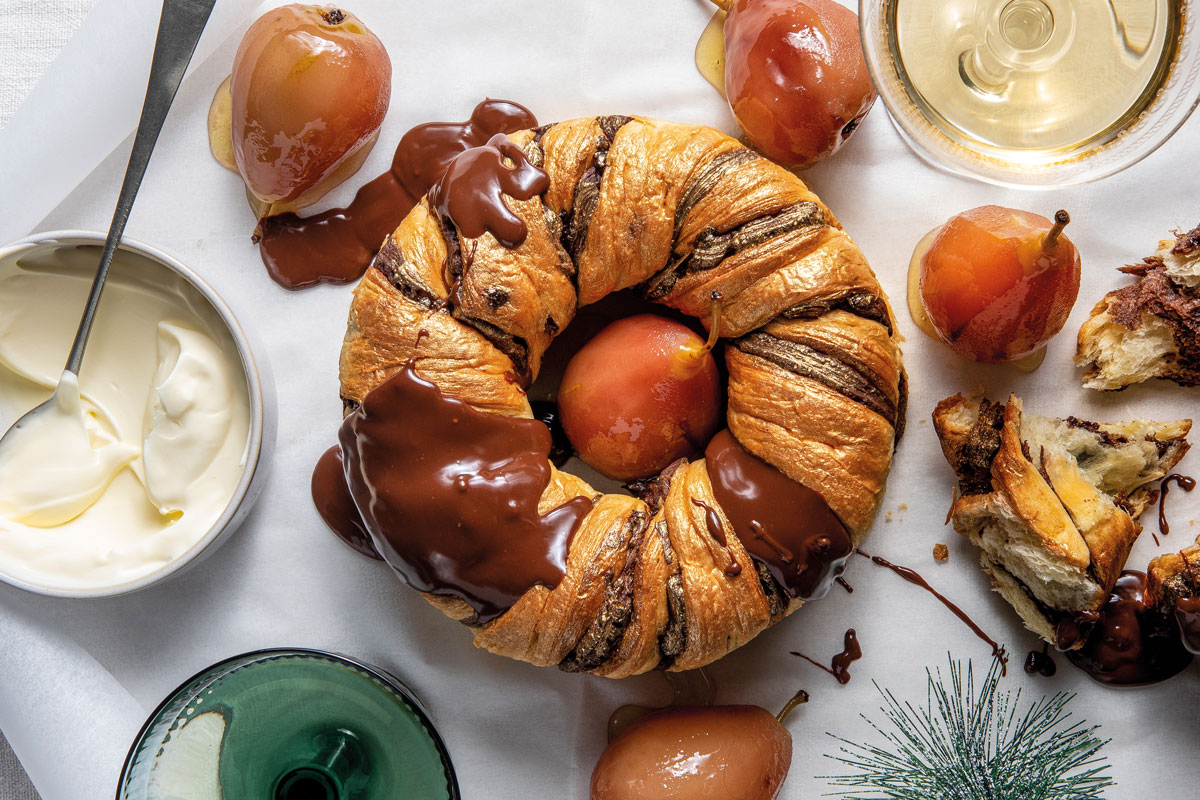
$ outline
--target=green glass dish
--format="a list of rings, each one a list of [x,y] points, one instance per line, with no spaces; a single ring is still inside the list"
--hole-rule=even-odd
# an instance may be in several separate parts
[[[398,679],[379,669],[335,653],[301,649],[280,649],[243,654],[214,665],[187,681],[154,711],[135,740],[125,760],[116,800],[460,800],[459,788],[446,747],[417,700]]]

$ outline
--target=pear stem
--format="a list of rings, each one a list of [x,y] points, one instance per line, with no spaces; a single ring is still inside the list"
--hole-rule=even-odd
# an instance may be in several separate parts
[[[776,716],[777,721],[782,725],[786,718],[797,706],[807,703],[809,699],[809,695],[805,690],[801,689],[788,701],[780,712]]]
[[[1049,253],[1053,251],[1057,246],[1058,239],[1066,225],[1071,221],[1070,216],[1066,210],[1061,209],[1056,212],[1054,220],[1054,224],[1045,237],[1042,244],[1042,248],[1044,252]]]
[[[712,319],[706,342],[701,353],[709,353],[715,346],[719,338],[719,332],[722,315],[722,304],[723,296],[721,292],[717,291],[713,291],[710,296],[713,303],[711,312]]]

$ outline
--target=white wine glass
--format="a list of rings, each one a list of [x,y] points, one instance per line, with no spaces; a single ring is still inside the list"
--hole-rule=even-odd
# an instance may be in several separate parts
[[[1191,3],[1184,0],[860,0],[860,24],[866,60],[882,99],[902,137],[923,159],[957,174],[1000,185],[1051,189],[1092,181],[1125,169],[1155,151],[1184,123],[1200,99],[1200,37]]]

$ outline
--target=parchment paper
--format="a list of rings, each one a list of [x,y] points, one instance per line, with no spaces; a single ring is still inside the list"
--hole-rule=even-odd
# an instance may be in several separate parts
[[[222,2],[167,122],[126,233],[173,251],[244,309],[264,340],[279,388],[280,426],[274,469],[263,498],[243,529],[201,566],[164,586],[105,601],[54,601],[0,588],[4,632],[0,632],[0,724],[46,800],[104,797],[103,785],[133,734],[134,703],[147,711],[187,676],[219,659],[254,648],[289,645],[337,649],[392,670],[418,691],[448,743],[466,797],[584,797],[610,711],[624,702],[666,703],[670,690],[657,674],[619,682],[531,667],[474,650],[468,632],[440,615],[379,565],[351,552],[326,531],[308,499],[309,475],[317,456],[332,443],[340,415],[335,372],[351,289],[324,287],[293,295],[271,283],[249,238],[252,222],[239,180],[216,164],[206,150],[205,115],[214,88],[227,73],[240,33],[253,17],[246,2]],[[1004,685],[1031,698],[1062,689],[1080,692],[1074,713],[1101,726],[1118,785],[1109,798],[1191,797],[1200,774],[1200,666],[1158,688],[1118,691],[1096,685],[1061,659],[1055,679],[1028,678],[1018,664],[1035,639],[990,589],[972,548],[943,523],[954,483],[927,419],[936,401],[957,391],[1018,392],[1030,411],[1104,419],[1200,417],[1200,394],[1160,382],[1105,396],[1082,390],[1071,360],[1077,328],[1100,295],[1127,280],[1114,269],[1150,254],[1169,230],[1199,223],[1200,122],[1195,119],[1154,155],[1118,176],[1078,189],[1039,192],[1003,190],[956,178],[927,166],[907,149],[878,104],[842,154],[802,174],[861,245],[897,308],[911,383],[908,426],[868,550],[919,569],[1007,646],[1014,660]],[[519,100],[545,121],[604,113],[637,113],[737,130],[726,106],[693,68],[692,48],[712,9],[703,0],[401,3],[357,0],[350,7],[385,40],[394,64],[393,99],[379,145],[360,174],[364,179],[384,170],[399,134],[420,121],[464,118],[485,95]],[[827,731],[861,742],[872,734],[858,713],[879,719],[873,679],[905,698],[924,701],[925,666],[945,666],[947,652],[986,668],[988,649],[935,601],[890,573],[855,558],[847,571],[854,595],[837,589],[710,668],[721,700],[777,708],[802,686],[813,700],[790,719],[796,754],[782,798],[814,798],[832,790],[820,776],[840,769],[821,754],[837,750]],[[1084,255],[1084,281],[1072,318],[1035,374],[968,364],[914,329],[904,308],[905,269],[915,241],[952,214],[986,202],[1073,215],[1069,233]],[[155,23],[154,13],[113,17],[114,10],[153,8],[153,0],[104,0],[0,139],[0,241],[56,227],[106,229],[136,120]],[[857,628],[866,653],[844,687],[787,652],[797,648],[825,662],[838,650],[847,627]],[[1162,547],[1178,549],[1200,534],[1200,494],[1172,493],[1173,531]],[[56,748],[73,720],[80,758],[60,758]],[[1138,544],[1129,565],[1142,569],[1156,549],[1148,533]],[[936,564],[930,550],[938,541],[950,544],[950,562]],[[359,180],[328,198],[344,205]],[[1195,452],[1180,465],[1183,472],[1200,473]],[[80,708],[80,688],[99,714]]]

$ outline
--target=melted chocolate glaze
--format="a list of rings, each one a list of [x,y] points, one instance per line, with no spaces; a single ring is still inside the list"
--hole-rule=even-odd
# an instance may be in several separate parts
[[[899,575],[907,581],[924,589],[935,597],[949,610],[969,627],[977,637],[988,644],[992,649],[993,656],[1001,661],[1002,667],[1002,674],[1006,674],[1008,656],[1004,648],[1000,647],[998,643],[990,637],[958,606],[936,590],[916,571],[910,568],[897,565],[881,557],[872,557],[858,548],[858,554],[869,559],[875,564],[889,569]]]
[[[538,421],[479,412],[461,400],[443,395],[437,386],[418,377],[411,363],[371,391],[360,406],[345,419],[339,432],[349,490],[382,557],[412,587],[431,594],[461,598],[475,610],[478,624],[496,619],[534,585],[556,588],[563,576],[572,535],[593,505],[592,498],[576,497],[542,515],[537,505],[551,478],[549,429]]]
[[[1053,658],[1049,653],[1048,649],[1049,645],[1045,643],[1041,651],[1030,651],[1027,655],[1024,665],[1024,671],[1029,675],[1039,674],[1045,677],[1051,677],[1056,674],[1057,667]]]
[[[1124,571],[1100,612],[1095,629],[1082,648],[1067,653],[1068,659],[1098,682],[1116,686],[1138,686],[1160,682],[1176,675],[1190,664],[1193,656],[1182,645],[1175,618],[1146,603],[1146,574],[1138,571]]]
[[[318,461],[311,478],[311,490],[314,503],[321,517],[338,538],[357,552],[375,559],[381,559],[372,542],[348,488],[346,482],[341,447],[336,445],[327,450]]]
[[[1175,619],[1179,627],[1181,639],[1184,646],[1188,651],[1194,654],[1200,654],[1200,597],[1190,597],[1186,598],[1179,598],[1176,602],[1174,610]]]
[[[791,597],[818,598],[825,595],[836,577],[840,576],[853,545],[847,530],[818,493],[792,480],[775,468],[746,451],[727,429],[715,434],[705,450],[706,465],[715,498],[750,556],[764,565]]]
[[[1055,636],[1057,649],[1064,652],[1073,649],[1080,641],[1085,640],[1090,636],[1099,618],[1099,614],[1094,611],[1083,611],[1062,618],[1056,625]]]
[[[861,658],[863,654],[855,629],[851,628],[845,632],[843,650],[832,658],[831,667],[826,667],[808,656],[792,650],[791,654],[804,659],[831,675],[842,685],[848,684],[852,678],[848,668],[853,662]]]
[[[291,212],[267,218],[260,222],[260,253],[271,277],[284,288],[296,290],[320,283],[344,284],[361,278],[384,239],[391,234],[421,197],[441,179],[451,161],[461,152],[486,144],[493,135],[537,127],[537,120],[529,110],[515,103],[488,99],[477,105],[467,123],[436,122],[415,126],[400,139],[389,171],[361,187],[349,207],[333,209],[303,218]]]
[[[1195,478],[1177,473],[1172,473],[1163,478],[1160,485],[1160,494],[1158,515],[1159,530],[1163,536],[1169,535],[1169,525],[1166,514],[1166,500],[1171,482],[1173,482],[1186,492],[1190,492],[1195,489],[1197,482]]]
[[[519,246],[527,237],[527,228],[523,220],[511,211],[504,200],[505,193],[518,200],[528,200],[545,192],[550,185],[547,173],[531,164],[522,149],[502,134],[495,134],[485,145],[465,151],[450,163],[441,179],[429,192],[430,203],[443,219],[451,219],[463,237],[475,239],[490,231],[502,245],[510,249]]]

